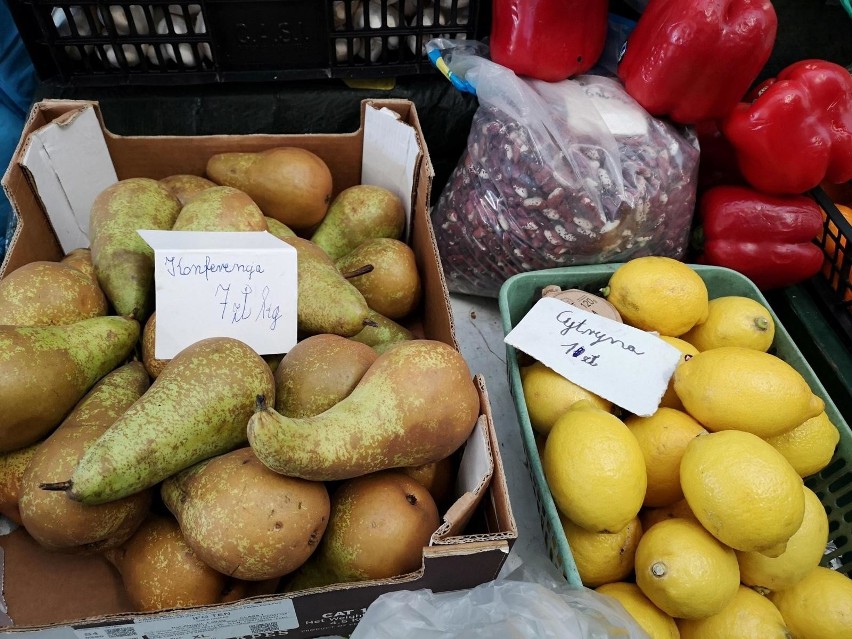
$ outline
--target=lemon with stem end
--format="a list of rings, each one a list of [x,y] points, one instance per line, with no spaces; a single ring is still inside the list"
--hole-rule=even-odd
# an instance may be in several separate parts
[[[636,583],[645,595],[659,608],[672,617],[694,619],[708,617],[721,611],[735,596],[740,584],[739,569],[734,551],[720,542],[696,522],[683,519],[669,519],[658,523],[644,533],[637,549],[635,561]]]
[[[680,337],[694,346],[700,351],[704,351],[724,346],[737,346],[766,352],[773,342],[775,333],[775,323],[769,310],[758,301],[742,296],[725,296],[711,299],[708,306],[708,316],[705,321],[697,325]]]

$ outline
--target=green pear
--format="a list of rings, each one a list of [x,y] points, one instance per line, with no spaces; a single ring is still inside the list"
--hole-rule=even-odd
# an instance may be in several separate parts
[[[210,232],[225,231],[267,231],[267,224],[262,212],[249,196],[236,188],[225,186],[217,186],[207,189],[198,194],[181,209],[173,227],[174,231],[206,231]]]
[[[122,584],[135,611],[154,611],[179,607],[190,607],[220,603],[232,587],[229,577],[206,565],[187,545],[174,518],[168,516],[150,515],[123,547],[105,551],[104,556],[115,566],[122,578]]]
[[[95,383],[129,357],[139,339],[140,327],[136,320],[115,316],[90,318],[67,326],[47,327],[22,327],[0,326],[0,412],[3,416],[0,426],[0,453],[14,450],[36,442],[52,431]]]
[[[181,206],[185,206],[190,200],[204,190],[217,186],[214,182],[200,176],[185,174],[177,174],[160,179],[159,182],[173,193],[179,201]]]
[[[153,304],[154,250],[138,235],[137,230],[171,230],[180,210],[180,203],[168,189],[154,180],[146,178],[133,178],[120,181],[101,192],[94,201],[90,217],[90,236],[92,260],[101,287],[119,315],[130,316],[143,322]]]
[[[103,505],[87,506],[71,500],[62,492],[43,490],[41,486],[69,476],[86,450],[149,388],[150,380],[142,362],[133,361],[109,373],[80,401],[72,412],[53,433],[41,444],[23,476],[19,506],[23,524],[31,536],[45,548],[86,554],[121,545],[130,537],[147,515],[151,502],[151,491],[146,491]]]
[[[218,571],[236,578],[254,581],[270,579],[288,574],[301,566],[316,549],[329,521],[330,500],[325,484],[279,475],[258,461],[251,448],[245,447],[203,462],[164,481],[161,488],[163,502],[176,518],[187,543],[201,560]]]
[[[361,331],[350,338],[351,340],[371,346],[376,352],[380,354],[400,342],[414,339],[414,335],[406,328],[372,310],[368,314],[368,322]]]
[[[124,413],[82,456],[69,481],[64,484],[70,498],[88,505],[105,503],[139,492],[200,461],[230,451],[246,441],[246,424],[254,409],[256,396],[269,394],[274,398],[274,380],[270,368],[260,355],[240,340],[223,337],[204,339],[184,349],[166,365],[147,392]]]
[[[270,233],[281,239],[289,237],[295,237],[297,234],[286,225],[276,219],[267,216],[266,219],[268,230]]]
[[[406,215],[401,199],[390,191],[382,187],[370,185],[357,185],[344,190],[334,199],[325,217],[310,239],[322,248],[332,259],[336,260],[348,254],[361,244],[368,240],[381,237],[399,239],[404,231]]]
[[[395,577],[415,571],[422,566],[424,548],[440,524],[439,514],[435,503],[428,490],[414,479],[398,471],[384,471],[347,480],[338,487],[332,496],[330,522],[316,552],[287,586],[289,591],[333,584]]]
[[[363,243],[335,263],[344,276],[366,265],[371,265],[372,269],[365,273],[347,278],[361,292],[371,309],[391,319],[400,319],[410,314],[418,305],[421,295],[421,284],[414,253],[410,247],[401,241],[391,238],[376,238]]]
[[[267,216],[272,217],[297,230],[313,228],[324,218],[331,200],[333,183],[331,172],[323,159],[307,149],[295,147],[278,147],[255,153],[223,153],[211,156],[206,167],[208,177],[219,184],[235,187],[245,192],[254,200]]]
[[[106,315],[108,309],[106,298],[99,286],[83,273],[69,265],[47,261],[35,261],[20,267],[0,281],[0,325],[33,326],[51,326],[71,324],[86,319]]]
[[[479,398],[465,361],[457,351],[442,342],[430,340],[413,340],[401,343],[380,356],[367,371],[357,386],[346,398],[319,415],[305,418],[288,418],[261,402],[248,424],[248,439],[258,458],[272,470],[288,476],[321,481],[345,479],[389,468],[418,465],[440,460],[458,449],[469,437],[479,415]]]
[[[285,356],[275,372],[276,390],[275,410],[288,417],[309,417],[320,414],[349,395],[378,356],[370,347],[336,335],[322,334],[309,337],[296,344]]]
[[[299,330],[308,334],[330,333],[348,337],[356,334],[364,328],[369,311],[368,306],[361,293],[341,275],[330,258],[318,247],[308,240],[297,237],[282,237],[281,239],[295,248],[297,252],[298,270],[298,301],[297,322]]]

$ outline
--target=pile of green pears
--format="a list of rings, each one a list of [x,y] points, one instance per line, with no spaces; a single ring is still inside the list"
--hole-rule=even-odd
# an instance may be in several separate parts
[[[480,415],[479,395],[465,361],[452,346],[411,333],[422,301],[417,255],[401,239],[407,221],[400,198],[380,187],[356,184],[332,197],[332,177],[321,158],[304,149],[281,148],[255,153],[228,153],[211,156],[206,177],[191,175],[125,179],[105,189],[91,207],[90,247],[74,250],[59,262],[31,262],[0,280],[0,488],[0,513],[20,524],[47,551],[87,554],[115,565],[136,610],[156,610],[231,601],[245,597],[358,580],[394,577],[420,568],[422,548],[440,525],[439,510],[452,502],[458,454]],[[197,341],[170,360],[155,359],[154,254],[135,230],[268,231],[297,249],[299,343],[286,354],[262,357],[240,340],[222,336]]]

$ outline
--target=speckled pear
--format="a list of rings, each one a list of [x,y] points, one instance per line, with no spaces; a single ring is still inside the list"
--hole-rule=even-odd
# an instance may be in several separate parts
[[[104,377],[78,404],[52,435],[39,446],[23,477],[19,507],[23,524],[31,536],[46,548],[68,552],[91,553],[120,545],[130,537],[147,515],[151,501],[151,491],[144,491],[112,503],[96,506],[86,506],[70,499],[62,492],[43,490],[40,485],[66,479],[74,469],[85,450],[117,420],[149,388],[150,380],[142,362],[134,361],[119,368]]]
[[[100,287],[81,271],[69,265],[47,261],[36,261],[25,265],[13,271],[0,281],[0,325],[31,326],[52,326],[70,324],[85,319],[107,315],[107,300]]]
[[[200,176],[188,174],[175,174],[162,179],[158,181],[175,195],[180,202],[181,206],[185,206],[190,200],[203,191],[213,187],[218,186],[213,182]]]
[[[414,340],[401,343],[380,356],[368,370],[350,395],[318,416],[297,419],[284,417],[262,402],[248,424],[248,439],[258,458],[272,470],[285,475],[323,481],[346,479],[389,468],[418,465],[440,460],[458,449],[469,437],[479,414],[479,398],[466,363],[458,352],[444,343],[431,340]]]
[[[27,447],[11,452],[0,454],[0,514],[20,525],[21,519],[18,505],[21,493],[21,488],[24,474],[29,464],[42,442],[38,442]]]
[[[230,231],[235,232],[266,231],[268,227],[264,216],[260,209],[248,195],[238,189],[226,186],[214,186],[198,194],[182,208],[175,222],[172,231],[194,231],[215,232]]]
[[[91,252],[90,248],[80,248],[70,251],[61,261],[62,264],[69,266],[83,273],[99,286],[97,278],[92,261]]]
[[[383,353],[388,349],[398,343],[414,339],[414,335],[407,329],[398,323],[370,309],[368,316],[368,324],[360,331],[349,339],[372,347],[379,354]]]
[[[378,356],[370,347],[336,335],[324,334],[309,337],[296,344],[285,356],[275,372],[276,390],[275,410],[288,417],[309,417],[317,415],[330,408],[349,395]]]
[[[280,237],[297,250],[298,270],[298,307],[297,322],[299,330],[308,334],[330,333],[348,337],[356,334],[364,328],[369,312],[369,308],[362,294],[342,276],[330,258],[318,247],[308,240],[297,237]]]
[[[154,180],[146,178],[132,178],[120,181],[101,192],[96,198],[91,209],[89,234],[93,264],[101,287],[119,315],[130,316],[143,321],[153,304],[154,250],[138,235],[137,230],[171,230],[180,210],[180,202],[167,188]]]
[[[128,358],[139,339],[140,327],[134,319],[106,315],[64,326],[46,327],[22,327],[0,326],[0,416],[0,453],[24,447],[41,439],[56,427],[94,384]]]
[[[257,394],[274,396],[274,382],[272,372],[262,357],[244,343],[236,339],[221,337],[202,340],[186,348],[168,363],[146,393],[84,453],[72,475],[67,489],[69,497],[87,504],[99,504],[115,500],[145,489],[198,462],[234,449],[246,441],[246,423],[253,412]]]
[[[240,579],[256,581],[280,577],[299,568],[317,548],[329,522],[330,500],[325,484],[280,475],[271,471],[258,461],[251,448],[245,447],[200,463],[164,481],[161,488],[162,501],[177,519],[187,543],[202,561],[224,574]]]
[[[332,203],[325,217],[310,239],[319,246],[330,256],[336,260],[346,255],[363,243],[374,238],[400,238],[405,228],[406,216],[401,199],[390,191],[382,187],[371,185],[355,185],[339,193]]]

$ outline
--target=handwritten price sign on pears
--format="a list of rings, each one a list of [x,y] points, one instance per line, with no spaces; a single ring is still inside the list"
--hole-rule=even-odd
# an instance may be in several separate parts
[[[138,233],[155,250],[155,285],[157,318],[154,355],[160,359],[170,359],[188,345],[207,337],[226,336],[241,340],[261,354],[284,354],[296,343],[297,301],[297,262],[295,249],[267,232],[221,232],[143,231]]]
[[[526,353],[576,384],[637,415],[647,416],[655,412],[681,356],[679,351],[654,335],[570,305],[558,299],[546,297],[538,301],[506,337],[505,342]]]

